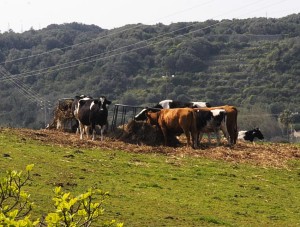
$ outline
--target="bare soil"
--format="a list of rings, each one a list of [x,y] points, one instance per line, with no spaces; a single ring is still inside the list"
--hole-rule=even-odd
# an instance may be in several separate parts
[[[14,129],[10,129],[13,133],[19,135],[23,139],[29,138],[47,144],[53,144],[58,146],[82,149],[91,148],[98,148],[112,150],[121,150],[134,153],[158,153],[176,157],[188,156],[209,158],[210,159],[223,160],[234,163],[246,163],[259,166],[281,168],[288,168],[287,161],[294,159],[300,160],[300,146],[298,145],[279,143],[257,143],[253,144],[249,142],[239,142],[232,147],[228,146],[225,139],[220,146],[216,146],[215,141],[210,145],[204,140],[200,149],[193,149],[190,147],[186,147],[186,143],[183,136],[180,137],[180,144],[176,147],[168,147],[160,145],[146,145],[135,140],[130,141],[130,138],[126,137],[126,140],[122,139],[124,134],[124,130],[118,130],[114,133],[108,133],[102,142],[99,137],[95,141],[85,139],[80,140],[78,135],[71,133],[54,130],[48,130]]]

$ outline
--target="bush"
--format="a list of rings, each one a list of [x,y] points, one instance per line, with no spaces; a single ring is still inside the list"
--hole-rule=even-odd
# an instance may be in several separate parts
[[[29,199],[30,195],[25,192],[23,188],[30,179],[30,174],[34,166],[33,164],[26,167],[26,175],[22,176],[22,171],[19,172],[15,171],[7,171],[6,177],[3,178],[0,182],[0,226],[51,226],[91,226],[93,221],[101,216],[104,211],[102,205],[109,193],[96,189],[89,189],[87,192],[74,197],[69,193],[62,192],[61,187],[56,187],[54,191],[55,195],[53,199],[56,210],[47,214],[44,220],[37,219],[35,220],[30,220],[30,213],[33,208],[33,204]],[[116,226],[120,227],[124,225],[113,220],[111,221],[103,222],[103,226]],[[94,202],[95,198],[100,198],[100,202]]]

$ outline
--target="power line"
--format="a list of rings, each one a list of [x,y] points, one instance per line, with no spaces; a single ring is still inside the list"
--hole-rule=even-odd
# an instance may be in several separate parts
[[[135,48],[131,50],[122,52],[117,54],[114,54],[109,56],[105,56],[101,58],[92,59],[101,55],[108,54],[127,48],[140,44],[149,42],[149,41],[160,38],[165,36],[179,31],[196,25],[196,24],[201,22],[193,23],[190,25],[181,28],[158,36],[137,42],[136,43],[125,46],[106,52],[87,57],[54,66],[42,69],[29,72],[27,72],[19,74],[15,74],[14,76],[20,76],[27,77],[32,75],[29,75],[25,76],[26,74],[39,75],[43,73],[45,71],[50,71],[48,70],[54,71],[66,69],[75,67],[82,64],[85,64],[112,57],[127,53],[132,51],[137,50],[163,42],[169,41],[169,40],[188,35],[215,26],[224,22],[225,21],[220,21],[213,24],[203,28],[197,29],[188,33],[184,35],[183,34],[160,41],[156,43],[151,43],[141,47]],[[228,13],[239,10],[262,1],[256,1],[252,3],[237,9],[229,11]],[[86,62],[68,66],[70,64],[76,63],[82,61],[84,61],[87,60]],[[288,0],[282,0],[276,3],[277,4],[278,4]],[[0,81],[4,81],[10,78],[2,78]],[[132,29],[134,28],[129,28]]]
[[[195,26],[194,22],[191,25],[185,26],[176,30],[166,33],[157,36],[149,39],[140,41],[136,43],[121,47],[107,52],[83,58],[73,61],[42,69],[29,72],[21,73],[22,74],[17,74],[15,75],[21,76],[29,73],[37,75],[40,75],[44,71],[49,70],[53,70],[54,72],[55,68],[57,68],[61,67],[61,68],[56,70],[71,68],[71,67],[75,67],[83,63],[71,66],[67,66],[67,65],[89,59],[100,56],[100,55],[109,54],[115,52],[119,50],[125,49],[139,44],[148,42],[155,39],[163,37],[167,35],[172,34],[190,27]],[[194,31],[198,31],[207,29],[216,25],[222,23],[221,21],[214,24]],[[164,42],[183,35],[177,35],[179,36],[172,37],[162,41],[164,41]],[[93,62],[95,60],[91,60],[84,63],[84,64]],[[140,47],[144,48],[151,45],[151,44]],[[95,59],[98,60],[107,58],[109,57],[104,57],[102,58]],[[119,53],[122,54],[126,53],[129,51],[127,51]],[[130,51],[141,49],[140,48],[134,49]],[[110,56],[111,57],[116,56],[115,54]]]
[[[120,33],[137,28],[145,25],[142,24],[140,25],[138,25],[128,28],[115,32],[93,39],[75,44],[67,46],[66,47],[53,50],[44,52],[38,54],[32,55],[25,57],[15,59],[3,62],[0,63],[1,66],[1,64],[10,63],[31,58],[48,54],[55,52],[60,51],[82,45],[83,44],[89,43],[93,41],[103,39]],[[158,20],[170,17],[199,7],[210,3],[213,1],[208,1],[201,4],[196,5],[192,7],[176,12],[167,16],[163,17],[159,19]],[[225,15],[233,12],[250,6],[257,3],[262,1],[256,1],[253,3],[251,3],[245,6],[241,7],[237,9],[231,10],[223,14],[225,14]],[[222,14],[215,16],[215,18],[224,15]],[[287,0],[284,0],[280,2],[283,2]],[[271,4],[274,5],[276,4]]]
[[[20,93],[30,100],[34,102],[35,101],[39,103],[45,102],[45,100],[39,96],[39,94],[35,92],[32,92],[30,88],[26,85],[17,79],[15,78],[7,71],[1,66],[0,67],[0,73],[7,78],[9,79],[5,80],[17,88],[19,92]]]
[[[130,30],[144,26],[143,24],[138,24],[138,25],[128,28],[120,30],[120,31],[113,32],[109,34],[86,41],[71,45],[67,46],[63,48],[58,48],[54,50],[43,52],[38,54],[32,55],[25,57],[15,59],[3,62],[0,63],[0,65],[7,63],[10,63],[22,60],[29,59],[34,57],[41,56],[47,54],[54,53],[52,52],[62,51],[71,48],[79,46],[83,44],[85,44],[89,43],[93,41],[99,40],[110,37],[111,36]],[[159,18],[158,20],[170,17],[186,11],[188,11],[207,4],[213,2],[211,1],[204,2],[206,3],[195,5],[197,6],[192,7],[176,12],[165,17]]]
[[[174,37],[169,38],[157,42],[153,42],[140,47],[134,48],[130,50],[121,52],[120,53],[112,54],[108,56],[100,57],[102,58],[90,59],[92,58],[98,57],[99,55],[103,55],[108,53],[112,53],[122,49],[125,49],[132,46],[136,45],[140,43],[148,42],[149,40],[156,39],[159,37],[162,37],[168,34],[174,33],[187,28],[188,27],[192,26],[194,25],[190,25],[165,34],[157,37],[151,38],[147,40],[136,42],[138,43],[128,45],[108,52],[99,54],[84,58],[73,61],[66,63],[50,67],[34,71],[18,74],[13,75],[16,76],[22,76],[22,78],[28,77],[31,76],[43,74],[46,71],[53,70],[50,72],[54,71],[72,68],[83,64],[91,63],[96,61],[105,59],[117,56],[134,51],[147,47],[159,44],[160,43],[168,41],[179,37],[186,36],[184,35],[178,35]],[[187,34],[190,34],[209,28],[218,24],[222,23],[223,22],[218,22],[214,24],[207,26],[204,28],[198,29],[190,32]],[[89,60],[86,62],[68,66],[64,66],[74,63],[76,63],[85,60]],[[3,81],[10,80],[10,78],[2,78],[1,80],[0,78],[0,82]],[[30,73],[32,75],[27,75]],[[59,67],[61,68],[56,68]]]
[[[14,86],[16,89],[17,87],[17,92],[28,99],[30,102],[34,103],[36,102],[39,106],[40,104],[41,109],[44,110],[44,124],[46,128],[47,122],[47,111],[49,108],[49,100],[48,102],[43,98],[36,92],[32,91],[28,86],[16,78],[12,78],[12,75],[7,71],[0,65],[0,74],[7,76],[5,77],[10,77],[10,80],[7,81]]]
[[[215,23],[208,26],[191,31],[186,34],[176,35],[177,36],[161,39],[166,36],[197,25],[201,22],[192,23],[188,25],[174,31],[165,33],[151,38],[146,40],[139,41],[133,44],[128,45],[106,52],[90,56],[73,61],[42,69],[24,73],[12,75],[2,68],[0,73],[4,76],[0,80],[0,82],[7,81],[17,88],[17,91],[22,95],[27,98],[32,102],[36,102],[43,106],[44,102],[45,114],[45,125],[46,123],[46,100],[41,97],[37,92],[31,91],[33,90],[18,78],[23,78],[31,76],[40,75],[44,73],[48,73],[53,71],[62,70],[78,66],[78,65],[85,64],[117,56],[124,54],[147,47],[159,44],[174,39],[184,36],[190,35],[194,33],[217,25],[223,23],[223,21],[219,21]],[[133,29],[144,25],[138,25],[113,33],[84,42],[65,47],[59,50],[63,50],[69,48],[74,47],[100,39],[106,38],[119,33]],[[57,51],[58,50],[54,50],[35,55],[4,62],[5,63],[9,63],[17,61],[47,54]],[[238,9],[232,10],[227,13],[242,9],[251,5],[255,4],[261,1],[256,1],[252,3],[242,7]],[[130,50],[122,51],[127,48],[133,48]],[[287,0],[285,0],[275,3],[278,4]],[[100,57],[102,55],[109,55],[105,56]],[[121,51],[122,52],[117,53],[117,51]],[[139,47],[135,46],[142,45]],[[0,65],[4,63],[0,63]]]

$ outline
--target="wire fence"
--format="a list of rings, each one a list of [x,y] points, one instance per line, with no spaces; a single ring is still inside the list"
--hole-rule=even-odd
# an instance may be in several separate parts
[[[122,126],[124,129],[124,126],[129,120],[133,120],[135,115],[145,107],[138,106],[134,106],[121,104],[115,104],[114,108],[111,115],[112,115],[110,130],[114,132],[117,127]]]

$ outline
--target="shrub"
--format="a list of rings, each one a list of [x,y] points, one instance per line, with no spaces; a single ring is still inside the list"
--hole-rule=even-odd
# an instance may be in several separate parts
[[[38,219],[34,220],[30,220],[30,213],[33,209],[33,204],[29,199],[30,195],[25,192],[23,188],[30,179],[30,174],[34,166],[33,164],[26,167],[26,176],[22,175],[22,171],[19,172],[15,171],[8,171],[5,177],[0,182],[0,226],[48,226],[91,226],[93,221],[98,218],[103,214],[104,210],[102,205],[109,193],[96,189],[89,189],[87,192],[74,197],[70,193],[66,193],[62,191],[61,187],[56,187],[54,191],[55,195],[53,199],[56,210],[47,214],[43,220]],[[114,220],[103,222],[103,226],[115,226],[122,227],[123,223],[118,223]],[[100,202],[94,202],[94,200],[100,198]]]

